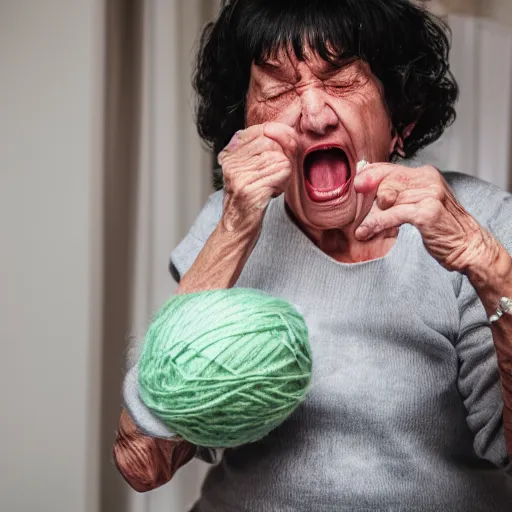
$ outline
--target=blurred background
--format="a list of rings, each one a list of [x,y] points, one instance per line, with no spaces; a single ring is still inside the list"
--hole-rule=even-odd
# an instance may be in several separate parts
[[[131,491],[112,465],[111,451],[121,404],[120,391],[129,339],[143,336],[151,314],[172,294],[176,286],[167,269],[170,252],[184,236],[211,191],[212,156],[202,147],[193,123],[193,99],[190,82],[195,46],[201,27],[218,12],[219,0],[0,0],[0,318],[2,327],[0,453],[0,511],[5,512],[185,512],[197,495],[206,465],[195,460],[180,471],[170,484],[145,496]],[[457,121],[440,141],[422,153],[417,161],[478,176],[512,192],[512,0],[440,0],[429,2],[429,8],[446,17],[453,29],[452,67],[462,89]]]

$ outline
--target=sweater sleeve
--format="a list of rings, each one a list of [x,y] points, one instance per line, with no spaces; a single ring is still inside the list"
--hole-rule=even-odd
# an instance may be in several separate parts
[[[199,253],[220,219],[223,207],[223,190],[211,194],[186,236],[171,253],[169,269],[177,283],[193,264]],[[149,410],[140,398],[138,391],[138,360],[140,347],[136,347],[130,351],[128,359],[128,370],[125,377],[122,390],[124,405],[139,430],[147,436],[165,439],[172,439],[175,435],[166,425]],[[203,447],[198,447],[196,457],[208,463],[215,463],[220,460],[221,450]]]
[[[512,476],[512,461],[507,454],[503,424],[503,401],[500,376],[490,323],[483,305],[467,277],[463,276],[461,280],[458,300],[460,315],[460,328],[456,345],[459,361],[459,387],[467,412],[467,422],[474,436],[474,448],[477,455],[492,462]],[[502,244],[512,256],[512,195],[500,190],[498,203],[494,202],[493,212],[488,219],[478,219]]]

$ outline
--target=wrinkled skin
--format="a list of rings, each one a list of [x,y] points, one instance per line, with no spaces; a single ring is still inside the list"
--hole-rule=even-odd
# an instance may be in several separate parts
[[[256,226],[271,198],[283,193],[291,216],[304,233],[321,249],[336,260],[346,262],[366,261],[384,256],[395,242],[399,226],[409,222],[421,230],[427,250],[447,269],[464,271],[476,257],[491,262],[498,249],[497,241],[476,222],[459,204],[439,171],[432,167],[412,169],[389,163],[392,153],[403,153],[403,144],[413,125],[400,134],[395,133],[385,101],[383,87],[365,62],[354,60],[336,70],[312,52],[306,53],[306,61],[299,61],[292,52],[282,51],[275,60],[269,60],[259,66],[253,64],[246,100],[246,129],[238,132],[219,156],[225,183],[224,221],[230,230],[235,230],[245,222]],[[339,198],[325,202],[313,202],[306,192],[303,163],[306,152],[319,144],[340,145],[348,157],[351,173],[348,193]],[[357,163],[363,159],[373,164],[356,172]],[[366,235],[356,229],[362,224],[370,228]],[[365,175],[365,179],[355,180],[357,174]]]
[[[368,161],[387,161],[401,139],[393,131],[389,113],[385,105],[382,86],[370,71],[369,66],[361,61],[353,61],[341,69],[334,70],[318,56],[310,53],[305,62],[299,62],[292,53],[282,52],[277,60],[266,62],[264,66],[252,66],[250,82],[246,100],[246,129],[238,133],[218,158],[223,168],[226,192],[235,201],[230,192],[236,189],[234,176],[245,177],[245,193],[239,182],[240,202],[247,202],[252,190],[247,191],[250,177],[246,169],[277,167],[281,161],[290,172],[282,171],[280,185],[264,192],[254,201],[264,208],[272,196],[285,192],[285,200],[297,224],[322,250],[340,261],[358,261],[377,257],[388,251],[396,237],[396,229],[381,234],[368,241],[357,240],[354,231],[372,206],[374,197],[356,193],[352,184],[349,194],[339,199],[323,203],[316,203],[309,198],[305,189],[302,163],[307,149],[320,143],[341,145],[348,156],[353,180],[357,162],[364,158]],[[250,141],[253,150],[248,148],[246,141]],[[245,215],[251,206],[246,206]]]
[[[361,239],[368,239],[378,232],[408,223],[417,227],[421,234],[424,245],[428,252],[447,270],[467,273],[478,262],[493,264],[498,258],[502,247],[490,232],[485,229],[459,204],[450,188],[438,170],[430,165],[412,169],[403,166],[390,164],[373,164],[364,168],[358,175],[354,184],[356,190],[361,193],[368,193],[377,196],[372,209],[356,231],[356,236]]]
[[[384,103],[383,92],[379,82],[371,73],[368,66],[359,60],[328,76],[329,67],[322,59],[312,56],[310,61],[300,62],[293,56],[284,59],[278,70],[264,69],[253,65],[247,100],[247,125],[284,120],[296,130],[298,141],[298,148],[293,172],[285,198],[298,221],[315,239],[321,238],[323,230],[331,228],[342,229],[346,237],[350,239],[353,228],[352,224],[371,204],[353,191],[344,199],[325,203],[316,203],[310,200],[304,188],[302,162],[308,148],[319,143],[340,143],[349,158],[351,168],[354,173],[357,162],[364,158],[369,162],[388,161],[398,138],[392,136],[392,127],[389,115]]]

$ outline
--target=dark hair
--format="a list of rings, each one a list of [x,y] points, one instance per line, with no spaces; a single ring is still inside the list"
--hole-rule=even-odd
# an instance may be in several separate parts
[[[382,82],[393,125],[399,133],[414,120],[417,124],[403,145],[406,158],[414,156],[418,150],[439,138],[445,128],[455,120],[454,104],[458,96],[458,87],[449,69],[450,30],[443,21],[407,0],[233,0],[222,9],[216,21],[208,24],[202,34],[193,81],[198,98],[196,117],[198,132],[205,142],[218,154],[229,141],[236,131],[243,128],[245,123],[245,98],[248,87],[252,60],[258,63],[268,57],[274,57],[281,48],[290,44],[299,60],[304,60],[304,50],[307,45],[326,61],[338,65],[347,59],[359,58],[367,62],[375,76]]]

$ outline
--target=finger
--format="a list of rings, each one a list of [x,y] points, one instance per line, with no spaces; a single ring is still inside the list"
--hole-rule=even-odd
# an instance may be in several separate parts
[[[383,211],[388,209],[395,205],[401,191],[394,188],[390,186],[384,187],[381,185],[377,192],[377,196],[375,200],[379,208]]]
[[[380,233],[383,238],[396,238],[398,235],[400,226],[396,226],[398,227],[389,228],[384,230]]]
[[[397,201],[400,195],[407,190],[416,190],[414,189],[407,189],[409,184],[408,181],[403,179],[403,175],[398,172],[387,176],[380,184],[377,189],[376,196],[376,200],[378,205],[381,210],[386,210],[393,206]]]
[[[231,158],[248,157],[252,157],[261,155],[267,152],[270,152],[283,154],[283,148],[275,141],[262,135],[252,140],[248,143],[245,143],[237,146],[235,150],[231,151],[226,147],[219,155],[218,162],[221,167]],[[235,148],[235,145],[231,146]]]
[[[264,133],[264,124],[257,124],[238,131],[235,134],[238,145],[243,145],[248,144],[252,141],[259,137],[261,137]]]
[[[415,188],[404,188],[404,184],[397,184],[402,189],[388,187],[384,187],[385,183],[384,181],[378,189],[376,201],[381,210],[386,210],[395,205],[418,203],[428,198],[439,199],[439,194],[436,189],[431,187]]]
[[[269,122],[264,125],[264,135],[278,143],[281,147],[287,157],[292,161],[295,159],[298,147],[298,136],[295,130],[286,124],[273,122]]]
[[[262,209],[268,205],[269,199],[269,192],[271,192],[271,197],[275,198],[282,194],[288,186],[289,178],[291,175],[291,168],[284,168],[265,178],[259,180],[246,187],[245,192],[248,197],[256,198],[256,207]]]
[[[271,175],[283,168],[291,168],[291,163],[283,153],[281,149],[280,151],[266,152],[251,159],[245,164],[237,169],[232,169],[228,172],[223,172],[225,185],[227,185],[228,190],[239,190],[243,189],[267,176]]]
[[[403,205],[399,205],[377,214],[368,215],[355,232],[355,236],[360,240],[366,240],[387,229],[398,227],[405,223],[409,223],[413,224],[418,211],[418,204],[405,204]]]
[[[249,143],[259,137],[263,134],[263,124],[252,126],[246,129],[236,131],[231,138],[229,143],[225,146],[218,156],[219,161],[224,157],[226,153],[232,153],[241,146]]]
[[[423,200],[432,197],[436,197],[431,188],[410,188],[410,189],[406,189],[399,193],[399,194],[395,201],[395,205],[403,204],[407,204],[418,203]]]
[[[271,175],[259,180],[257,184],[253,184],[253,186],[257,186],[262,189],[263,188],[273,189],[272,197],[274,198],[280,195],[285,192],[288,187],[289,181],[291,174],[291,168],[287,167],[275,172]]]
[[[287,169],[291,171],[292,166],[290,162],[282,156],[281,159],[276,158],[272,161],[265,163],[257,173],[253,173],[253,177],[251,179],[247,184],[252,184],[251,185],[256,183],[261,184],[262,180],[265,180],[270,177],[284,169]]]
[[[378,217],[382,210],[379,207],[376,201],[373,201],[370,210],[365,216],[360,223],[358,227],[362,226],[366,221],[367,219],[371,219],[375,217]],[[356,228],[356,232],[357,234],[357,230]]]
[[[219,154],[217,160],[218,163],[221,167],[228,157],[234,155],[256,156],[266,151],[277,151],[284,152],[287,157],[291,160],[294,156],[297,145],[295,131],[291,128],[280,123],[268,123],[266,124],[279,125],[277,137],[279,141],[264,135],[264,125],[255,125],[245,130],[241,130],[235,133],[230,142]],[[275,127],[270,126],[270,133],[274,135]],[[288,133],[291,139],[283,135],[283,131]]]
[[[368,193],[376,190],[384,179],[394,173],[402,171],[403,172],[404,167],[393,164],[385,163],[378,163],[374,164],[368,164],[361,169],[354,179],[354,187],[357,193]]]
[[[257,156],[262,154],[266,152],[281,153],[282,155],[283,150],[280,144],[274,140],[263,135],[262,135],[244,145],[240,147],[237,153],[238,154],[246,156]]]

